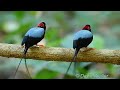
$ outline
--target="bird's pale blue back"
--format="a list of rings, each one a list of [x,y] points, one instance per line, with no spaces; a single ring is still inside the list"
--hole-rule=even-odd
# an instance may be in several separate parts
[[[44,31],[45,32],[43,28],[35,27],[33,28],[32,28],[24,35],[26,36],[38,38],[40,38],[44,35]]]
[[[86,30],[82,30],[78,31],[78,32],[74,34],[73,40],[78,40],[80,38],[89,38],[93,37],[93,35],[90,31]]]

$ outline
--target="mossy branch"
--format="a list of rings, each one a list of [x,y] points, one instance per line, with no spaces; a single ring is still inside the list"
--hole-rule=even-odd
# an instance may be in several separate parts
[[[26,54],[26,58],[37,60],[55,61],[63,61],[70,62],[74,54],[74,50],[71,48],[72,49],[67,48],[53,47],[31,47],[28,51],[27,56]],[[109,50],[103,49],[99,50],[95,49],[96,50],[92,50],[85,52],[79,52],[77,57],[76,60],[78,62],[92,62],[103,63],[120,64],[120,50]],[[0,56],[5,57],[11,58],[9,57],[18,58],[22,58],[23,56],[23,52],[24,48],[19,45],[11,44],[6,44],[0,43]]]

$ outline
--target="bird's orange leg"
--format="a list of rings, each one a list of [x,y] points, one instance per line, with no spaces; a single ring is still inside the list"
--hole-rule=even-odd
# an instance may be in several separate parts
[[[36,44],[36,46],[45,47],[45,46],[40,44]]]
[[[82,48],[81,49],[82,52],[86,52],[91,50],[95,50],[95,48],[84,47]]]

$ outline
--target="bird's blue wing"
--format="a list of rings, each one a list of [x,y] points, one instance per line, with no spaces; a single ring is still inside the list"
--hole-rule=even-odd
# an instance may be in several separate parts
[[[78,32],[74,34],[74,36],[73,40],[79,40],[77,39],[81,38],[85,39],[93,37],[93,35],[90,31],[86,30],[82,30],[78,31]]]
[[[36,28],[32,28],[24,35],[27,36],[37,38],[41,38],[44,34],[45,30],[44,32],[44,28],[34,27]]]

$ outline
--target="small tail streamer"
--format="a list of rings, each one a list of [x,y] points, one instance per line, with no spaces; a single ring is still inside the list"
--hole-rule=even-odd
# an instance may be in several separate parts
[[[27,65],[26,58],[26,54],[28,50],[28,47],[25,47],[23,54],[23,57],[25,61],[25,64],[26,70],[30,78],[32,79],[32,78],[29,72]],[[22,57],[21,59],[16,70],[14,74],[14,79],[19,68],[22,61]]]
[[[68,68],[65,74],[66,76],[71,66],[73,61],[75,61],[76,58],[78,53],[79,49],[75,49],[75,53],[73,57],[71,62],[70,63]],[[76,67],[76,62],[74,62],[74,71]]]

